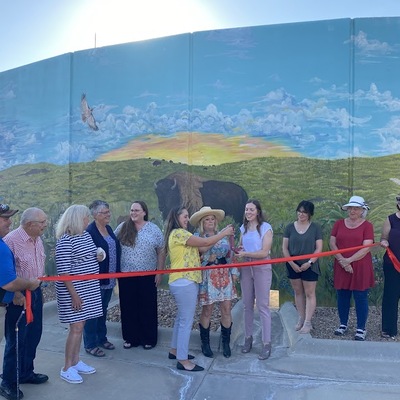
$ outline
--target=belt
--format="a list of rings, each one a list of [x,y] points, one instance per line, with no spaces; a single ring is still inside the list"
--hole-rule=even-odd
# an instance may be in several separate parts
[[[8,303],[0,303],[0,307],[7,307],[8,305]]]

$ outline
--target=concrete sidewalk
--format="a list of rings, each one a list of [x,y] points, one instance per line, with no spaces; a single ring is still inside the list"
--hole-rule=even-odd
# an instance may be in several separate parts
[[[49,375],[49,382],[38,386],[25,384],[20,386],[26,399],[41,400],[119,399],[162,400],[263,399],[353,399],[398,399],[400,395],[399,358],[400,349],[398,343],[364,342],[312,339],[310,335],[299,335],[293,328],[298,319],[293,304],[287,303],[272,313],[272,355],[267,361],[258,361],[257,356],[261,349],[259,324],[257,314],[256,319],[253,350],[248,354],[242,354],[240,350],[244,339],[242,319],[242,303],[238,302],[233,310],[234,323],[232,334],[232,357],[226,360],[218,350],[219,332],[212,333],[211,342],[215,356],[212,360],[201,355],[199,334],[196,330],[192,334],[190,344],[191,353],[195,355],[197,363],[205,367],[205,372],[185,372],[176,369],[176,362],[168,359],[169,344],[171,336],[171,329],[159,328],[159,345],[150,351],[141,348],[123,349],[119,323],[108,323],[109,338],[116,346],[115,350],[107,352],[106,358],[95,358],[82,351],[82,360],[96,368],[98,373],[91,375],[83,375],[84,383],[77,385],[69,384],[58,377],[63,364],[65,340],[68,332],[67,326],[59,324],[55,302],[45,304],[44,330],[35,364],[35,371]]]

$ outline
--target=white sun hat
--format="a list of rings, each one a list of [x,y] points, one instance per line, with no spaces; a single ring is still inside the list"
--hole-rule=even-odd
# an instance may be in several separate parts
[[[363,197],[359,196],[352,196],[347,204],[346,204],[341,207],[342,209],[342,210],[346,211],[348,207],[361,207],[366,210],[368,210],[370,209]]]

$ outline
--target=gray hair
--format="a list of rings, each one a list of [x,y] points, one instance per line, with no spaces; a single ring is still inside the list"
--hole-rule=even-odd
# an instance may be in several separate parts
[[[89,205],[89,209],[90,211],[92,216],[94,216],[98,213],[101,208],[105,208],[109,209],[109,204],[106,202],[102,200],[95,200]]]
[[[62,215],[59,220],[56,227],[56,238],[59,239],[62,235],[67,234],[73,236],[81,235],[86,228],[84,221],[84,217],[90,217],[90,212],[88,207],[84,205],[71,205]]]
[[[39,208],[35,207],[30,207],[32,208],[27,208],[22,214],[21,216],[20,223],[21,226],[25,226],[28,223],[36,220],[39,213],[43,213],[44,215],[44,211]]]

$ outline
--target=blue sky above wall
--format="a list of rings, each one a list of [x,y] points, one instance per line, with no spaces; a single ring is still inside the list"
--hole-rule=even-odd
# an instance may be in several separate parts
[[[334,159],[352,157],[382,156],[400,152],[400,56],[400,18],[374,18],[368,19],[325,21],[243,28],[203,32],[106,47],[64,55],[5,72],[0,74],[0,168],[4,169],[16,164],[42,162],[61,164],[94,160],[113,150],[122,148],[134,139],[149,134],[172,138],[177,132],[195,131],[204,134],[221,134],[227,137],[246,136],[280,144],[305,157]],[[85,94],[100,130],[92,131],[81,119],[81,93]]]

